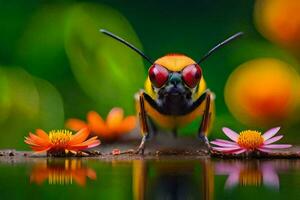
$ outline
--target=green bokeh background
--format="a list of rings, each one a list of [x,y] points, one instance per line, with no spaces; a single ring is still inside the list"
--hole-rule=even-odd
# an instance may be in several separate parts
[[[84,119],[86,113],[90,110],[95,110],[104,116],[114,106],[120,106],[124,108],[126,114],[134,114],[133,96],[135,91],[142,87],[147,74],[148,64],[128,48],[102,35],[97,31],[101,28],[106,28],[125,38],[132,43],[143,50],[147,55],[155,59],[167,53],[174,52],[184,53],[197,60],[213,46],[235,32],[242,31],[246,33],[244,38],[222,49],[202,64],[203,72],[209,88],[217,95],[216,102],[217,116],[212,137],[221,136],[220,128],[225,125],[237,129],[246,128],[231,116],[224,102],[223,90],[229,74],[240,64],[250,59],[261,57],[272,57],[279,58],[298,68],[297,61],[286,51],[264,39],[254,27],[253,16],[254,1],[222,0],[181,1],[177,0],[169,1],[106,0],[98,1],[26,1],[14,0],[8,1],[0,0],[0,7],[0,109],[0,125],[1,129],[0,142],[0,148],[17,148],[24,149],[23,136],[38,127],[46,130],[62,128],[66,118],[75,117]],[[292,140],[298,136],[294,131],[286,135],[288,140]],[[289,130],[297,130],[298,125],[288,127]]]

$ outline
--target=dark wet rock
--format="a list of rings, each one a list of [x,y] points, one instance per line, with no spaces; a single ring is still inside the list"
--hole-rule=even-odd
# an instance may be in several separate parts
[[[90,156],[97,156],[102,155],[101,151],[97,150],[92,150],[88,152]]]
[[[13,152],[9,152],[9,156],[15,156],[15,153]]]

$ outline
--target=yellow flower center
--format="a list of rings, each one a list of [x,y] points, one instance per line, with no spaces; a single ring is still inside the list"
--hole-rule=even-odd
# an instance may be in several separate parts
[[[52,130],[54,131],[50,131],[49,136],[49,138],[52,144],[55,145],[63,145],[67,144],[70,140],[72,135],[72,132],[67,130]]]
[[[253,150],[259,147],[263,144],[264,140],[260,132],[251,130],[248,130],[240,132],[239,137],[237,142],[239,146],[244,147],[244,148]]]

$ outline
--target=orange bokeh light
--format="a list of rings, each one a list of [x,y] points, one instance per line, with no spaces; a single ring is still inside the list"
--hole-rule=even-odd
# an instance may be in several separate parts
[[[255,5],[255,9],[254,16],[257,28],[266,38],[289,49],[294,51],[300,48],[300,0],[257,0]]]
[[[280,122],[289,120],[292,116],[299,102],[299,78],[297,73],[287,64],[279,60],[271,58],[262,58],[249,61],[241,65],[232,73],[227,82],[225,89],[225,101],[233,115],[240,121],[248,125],[276,125]]]

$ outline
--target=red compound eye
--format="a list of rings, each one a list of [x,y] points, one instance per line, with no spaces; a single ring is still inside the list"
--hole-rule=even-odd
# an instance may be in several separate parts
[[[182,70],[182,73],[183,79],[185,83],[188,87],[192,88],[196,87],[196,86],[199,82],[201,78],[202,73],[201,70],[200,66],[196,64],[193,64],[186,67]]]
[[[149,72],[149,77],[153,85],[158,88],[162,87],[167,81],[168,80],[169,72],[167,69],[157,64],[155,64],[150,67],[148,74]]]

